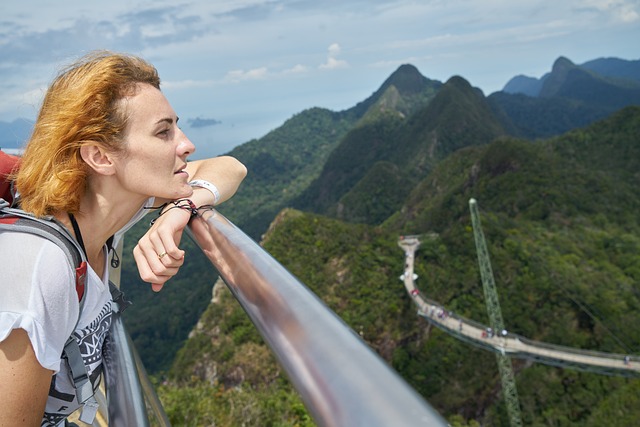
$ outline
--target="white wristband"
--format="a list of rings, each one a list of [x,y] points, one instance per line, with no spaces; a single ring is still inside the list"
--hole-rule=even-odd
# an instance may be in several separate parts
[[[212,194],[214,198],[213,205],[217,205],[220,200],[220,195],[219,191],[215,185],[209,182],[204,180],[197,179],[189,182],[189,185],[193,187],[198,187],[203,188],[209,190]]]

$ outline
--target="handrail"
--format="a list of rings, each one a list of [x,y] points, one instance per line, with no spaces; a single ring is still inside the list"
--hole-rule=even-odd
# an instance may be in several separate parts
[[[144,397],[132,349],[133,344],[124,327],[121,316],[117,315],[113,317],[110,333],[109,349],[107,353],[111,360],[106,365],[107,370],[106,383],[109,420],[109,425],[113,427],[130,426],[149,427],[149,422],[144,401]]]
[[[132,426],[141,427],[150,426],[149,411],[158,426],[169,427],[170,423],[150,381],[119,313],[114,313],[111,330],[110,347],[108,353],[110,360],[106,367],[107,371],[105,384],[108,410],[108,426],[113,427],[127,427]],[[120,268],[110,268],[110,279],[116,286],[120,287]],[[118,245],[115,249],[122,259],[123,238]]]
[[[355,333],[313,293],[249,237],[217,211],[213,210],[192,221],[189,232],[211,262],[270,347],[314,419],[319,426],[379,426],[402,425],[446,426],[447,422]]]

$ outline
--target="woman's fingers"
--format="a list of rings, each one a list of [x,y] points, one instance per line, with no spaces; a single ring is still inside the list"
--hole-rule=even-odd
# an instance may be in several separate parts
[[[155,248],[149,247],[145,248],[144,246],[139,244],[134,248],[133,253],[141,279],[146,282],[161,285],[177,274],[184,261],[183,253],[179,259],[175,259],[169,254],[160,257],[164,252],[157,253]]]
[[[156,220],[154,224],[140,240],[134,249],[134,256],[141,277],[145,282],[152,283],[152,289],[157,292],[161,289],[164,283],[177,274],[179,268],[183,265],[185,252],[178,247],[184,228],[187,224],[190,217],[189,211],[173,210],[165,213]]]

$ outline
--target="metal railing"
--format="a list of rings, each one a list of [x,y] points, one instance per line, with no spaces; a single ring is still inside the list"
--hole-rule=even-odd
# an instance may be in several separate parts
[[[302,399],[317,425],[322,426],[447,426],[446,421],[352,330],[313,293],[242,231],[216,211],[208,211],[199,219],[192,221],[190,232],[261,334]]]
[[[151,425],[162,427],[170,427],[170,423],[139,356],[119,314],[115,313],[110,331],[111,335],[109,354],[110,360],[107,365],[106,380],[101,393],[106,392],[106,400],[102,399],[108,408],[108,424],[99,424],[99,426],[108,425],[112,427],[145,427]],[[110,268],[110,280],[119,287],[121,268]],[[122,239],[115,250],[122,255]],[[150,415],[153,423],[150,423]]]
[[[214,209],[192,221],[188,233],[209,259],[256,327],[295,387],[316,424],[320,426],[364,426],[371,427],[396,425],[427,426],[447,426],[446,421],[352,330],[313,293],[248,236]],[[109,423],[112,427],[150,425],[142,412],[147,407],[152,409],[161,426],[170,426],[126,332],[123,327],[116,342],[120,348],[114,373],[116,381],[107,383],[108,394],[117,393],[121,395],[109,400]]]

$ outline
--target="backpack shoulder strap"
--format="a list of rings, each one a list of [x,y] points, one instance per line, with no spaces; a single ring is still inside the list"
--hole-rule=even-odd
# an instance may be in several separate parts
[[[84,304],[86,293],[87,261],[83,251],[75,240],[68,232],[65,227],[52,217],[39,218],[19,209],[9,207],[9,203],[0,198],[0,230],[28,233],[40,236],[47,239],[55,244],[63,250],[75,272],[75,288],[79,301],[79,314],[73,329],[74,332],[77,327]],[[83,405],[80,420],[91,425],[98,409],[98,405],[95,399],[93,387],[77,341],[72,333],[64,345],[62,357],[67,360],[76,391],[78,402]]]
[[[88,424],[92,424],[99,406],[94,396],[94,392],[93,385],[90,379],[87,367],[82,356],[78,342],[72,333],[66,342],[63,351],[62,357],[66,359],[69,367],[70,373],[72,377],[76,391],[77,400],[83,406],[81,411],[80,420]]]
[[[113,312],[117,313],[121,313],[125,311],[133,303],[130,301],[125,299],[125,295],[123,291],[122,291],[109,279],[109,285],[110,291],[114,305],[113,308]]]
[[[82,309],[86,287],[87,263],[86,257],[76,241],[68,232],[66,228],[51,216],[42,218],[36,217],[20,209],[8,207],[8,202],[0,198],[0,230],[23,232],[38,235],[51,241],[63,250],[75,272],[75,287],[80,303],[80,308]]]

